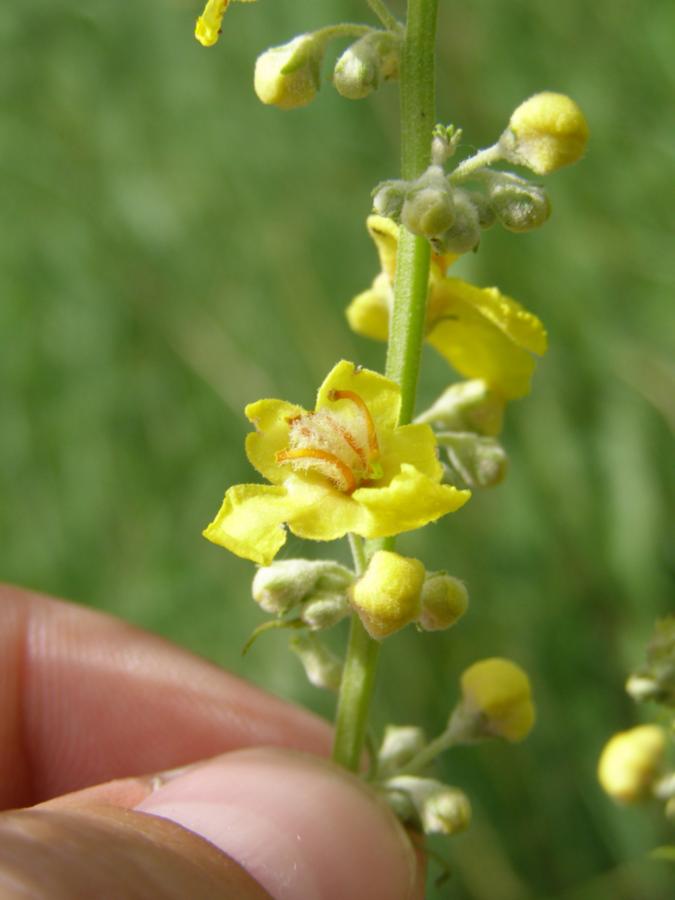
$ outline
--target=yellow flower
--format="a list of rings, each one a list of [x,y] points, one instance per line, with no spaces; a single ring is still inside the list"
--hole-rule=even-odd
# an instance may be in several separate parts
[[[528,676],[521,668],[509,660],[501,658],[490,658],[474,664],[464,671],[461,677],[462,705],[466,711],[480,716],[480,731],[487,735],[501,737],[512,742],[517,742],[525,738],[532,728],[535,718],[535,713]]]
[[[197,20],[195,28],[195,37],[203,46],[208,47],[213,46],[218,40],[221,30],[222,20],[231,0],[207,0],[203,13]],[[254,0],[239,0],[239,2],[254,2]]]
[[[369,538],[389,536],[421,527],[462,506],[471,494],[441,483],[442,469],[437,457],[435,436],[428,425],[397,426],[400,408],[400,388],[383,376],[343,360],[334,367],[320,387],[314,412],[281,400],[265,399],[249,405],[244,412],[257,429],[247,437],[246,450],[250,462],[272,485],[247,484],[230,487],[215,519],[203,533],[209,540],[259,564],[268,566],[287,538],[284,523],[299,537],[315,540],[334,540],[350,532]]]
[[[379,640],[392,634],[415,620],[421,612],[421,594],[425,578],[425,567],[419,560],[402,556],[393,552],[381,550],[373,555],[366,570],[350,589],[350,599],[364,626],[372,637]]]
[[[647,794],[658,774],[664,755],[666,743],[665,731],[657,725],[642,725],[614,735],[604,747],[598,765],[598,778],[605,792],[618,801],[625,803],[637,802]]]
[[[447,267],[458,257],[451,254],[432,257],[426,325],[426,339],[464,377],[482,379],[489,388],[507,400],[528,394],[535,363],[533,354],[542,355],[547,347],[546,331],[538,318],[512,299],[502,294],[495,288],[478,288],[464,281],[446,276]],[[370,216],[366,223],[379,253],[382,271],[375,279],[371,288],[355,297],[347,310],[347,318],[352,329],[362,335],[381,340],[387,340],[398,244],[398,226],[392,221],[379,216]]]

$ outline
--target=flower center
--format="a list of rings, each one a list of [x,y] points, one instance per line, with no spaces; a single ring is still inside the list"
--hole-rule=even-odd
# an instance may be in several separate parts
[[[351,391],[332,390],[329,395],[329,401],[348,401],[333,409],[322,409],[289,419],[289,446],[275,455],[277,463],[288,464],[296,471],[312,471],[328,479],[340,492],[350,494],[365,481],[377,478],[381,475],[377,461],[379,454],[379,445],[373,420],[367,405],[359,395]]]

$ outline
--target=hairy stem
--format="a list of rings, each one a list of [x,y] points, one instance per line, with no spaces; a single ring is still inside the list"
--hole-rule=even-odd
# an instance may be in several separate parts
[[[402,51],[400,80],[401,102],[401,166],[403,179],[415,179],[429,166],[432,131],[435,121],[434,53],[438,0],[408,0],[407,21]],[[407,425],[413,418],[425,320],[430,258],[430,249],[427,241],[411,234],[401,226],[398,251],[394,305],[387,352],[386,375],[400,385],[402,402],[399,423]],[[355,772],[359,767],[367,728],[369,708],[374,688],[379,643],[370,637],[358,617],[353,614],[349,642],[337,710],[333,759]],[[357,571],[376,548],[393,549],[393,538],[380,542],[369,542],[366,559],[354,553]],[[370,0],[371,8],[384,5]]]
[[[396,30],[399,28],[399,24],[395,17],[388,8],[384,0],[368,0],[368,4],[374,13],[380,20],[385,27],[390,30]]]

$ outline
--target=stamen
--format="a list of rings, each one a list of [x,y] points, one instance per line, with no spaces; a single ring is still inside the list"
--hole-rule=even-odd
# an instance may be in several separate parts
[[[345,492],[350,494],[357,488],[357,482],[350,468],[333,454],[319,449],[289,449],[277,452],[275,457],[276,463],[282,463],[296,459],[313,459],[327,463],[335,467],[343,478],[346,484]]]
[[[371,460],[375,458],[379,455],[379,446],[375,426],[370,412],[365,402],[359,395],[352,391],[336,390],[331,390],[328,396],[331,401],[343,399],[351,400],[356,406],[363,417],[367,432],[368,440],[369,457]]]
[[[367,455],[363,448],[359,444],[351,433],[331,416],[325,420],[339,435],[347,444],[358,457],[361,462],[364,469],[368,468],[368,460]]]

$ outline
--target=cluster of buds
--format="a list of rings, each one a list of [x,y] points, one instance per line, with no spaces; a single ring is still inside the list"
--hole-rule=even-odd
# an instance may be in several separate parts
[[[494,146],[481,151],[446,175],[444,164],[453,156],[461,137],[461,130],[438,125],[433,133],[431,166],[418,178],[411,181],[385,181],[374,190],[374,211],[403,224],[411,233],[427,238],[436,252],[461,254],[477,249],[482,232],[497,222],[511,232],[526,232],[538,228],[546,222],[551,212],[549,200],[543,188],[514,173],[488,169],[490,165],[501,160],[526,167],[538,175],[547,174],[576,161],[583,155],[588,137],[588,126],[578,106],[568,96],[547,92],[531,97],[515,110],[507,128]],[[464,185],[471,180],[476,183],[472,190]]]
[[[312,631],[318,631],[332,626],[349,614],[347,592],[355,577],[351,570],[333,561],[323,560],[289,559],[258,569],[252,583],[252,597],[266,612],[281,616],[296,610],[300,621]]]
[[[632,804],[654,797],[665,802],[666,816],[675,819],[675,771],[666,772],[664,765],[667,745],[667,730],[660,724],[643,724],[615,734],[604,747],[598,763],[598,780],[607,794],[619,803]],[[656,702],[667,710],[675,710],[675,616],[670,616],[657,622],[652,638],[647,649],[646,661],[627,681],[626,690],[638,702]],[[672,720],[670,729],[671,737],[674,732],[675,720]]]
[[[417,417],[416,422],[430,424],[434,429],[438,443],[444,449],[447,458],[445,480],[458,487],[481,488],[496,486],[504,479],[508,469],[508,456],[496,437],[502,429],[505,401],[482,380],[473,379],[450,385],[431,407]]]
[[[409,624],[416,622],[422,630],[432,631],[447,629],[456,623],[468,608],[468,593],[464,584],[457,579],[444,573],[427,573],[422,562],[390,551],[378,551],[372,557],[364,573],[349,589],[349,601],[371,637],[380,640],[394,633]]]

